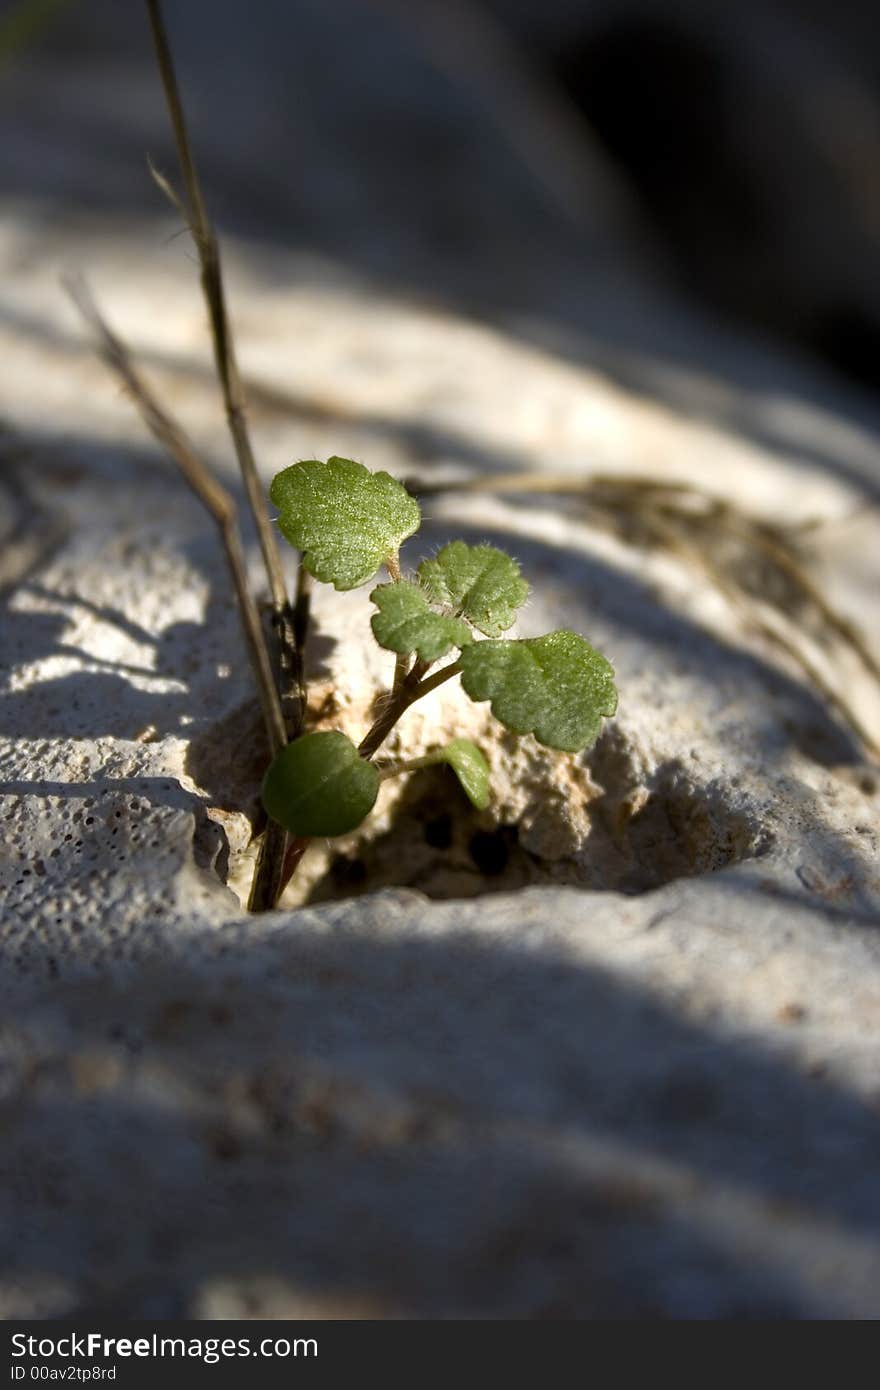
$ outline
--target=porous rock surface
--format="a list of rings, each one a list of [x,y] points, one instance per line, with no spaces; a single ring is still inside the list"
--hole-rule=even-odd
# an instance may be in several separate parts
[[[20,206],[0,226],[9,279],[2,320],[4,675],[0,722],[3,809],[0,1043],[0,1316],[118,1313],[138,1317],[872,1317],[880,1314],[880,967],[877,781],[861,747],[790,662],[756,636],[692,570],[600,534],[570,504],[434,498],[408,562],[455,535],[507,545],[535,587],[518,629],[526,636],[563,624],[584,632],[616,663],[621,711],[585,760],[567,760],[506,738],[451,682],[409,713],[394,737],[412,754],[454,731],[478,737],[493,764],[494,807],[476,818],[444,772],[386,790],[369,830],[317,855],[287,908],[253,919],[242,910],[265,746],[221,554],[211,527],[86,349],[56,287],[60,264],[94,265],[103,303],[218,470],[235,487],[211,377],[192,265],[155,220],[120,229],[80,214],[63,225]],[[875,522],[862,504],[880,488],[873,420],[808,372],[779,363],[772,395],[736,377],[741,345],[709,335],[702,370],[625,383],[592,360],[589,336],[559,345],[408,300],[348,270],[239,239],[228,257],[264,475],[298,457],[346,454],[404,475],[521,467],[674,475],[774,519],[837,518],[815,541],[815,562],[832,595],[877,642]],[[367,638],[368,590],[342,596],[318,592],[310,659],[315,718],[357,734],[390,662]],[[847,685],[864,722],[876,728],[876,695],[854,667]]]

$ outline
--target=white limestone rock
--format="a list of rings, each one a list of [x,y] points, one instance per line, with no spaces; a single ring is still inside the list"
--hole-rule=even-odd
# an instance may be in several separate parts
[[[474,734],[490,754],[496,802],[480,819],[442,771],[386,791],[369,828],[314,856],[289,908],[255,920],[242,910],[265,745],[221,554],[212,529],[88,350],[56,284],[61,266],[91,266],[102,303],[225,480],[236,486],[211,376],[193,267],[163,221],[138,216],[124,231],[96,213],[50,219],[38,199],[9,209],[0,225],[3,277],[3,610],[0,1090],[0,1312],[3,1316],[294,1317],[877,1316],[880,1283],[878,1069],[880,975],[877,776],[858,743],[794,665],[688,566],[600,533],[572,505],[450,497],[431,501],[408,560],[456,535],[507,545],[534,586],[521,633],[568,625],[584,632],[616,662],[621,712],[585,760],[566,760],[498,733],[452,682],[409,713],[394,736],[414,754],[450,732]],[[475,323],[452,308],[415,303],[349,266],[244,239],[229,243],[230,286],[264,477],[296,458],[346,454],[404,475],[522,468],[678,477],[770,519],[836,518],[815,540],[814,573],[877,643],[875,521],[863,502],[878,491],[876,422],[862,404],[792,366],[707,330],[632,277],[619,319],[689,345],[700,372],[628,359],[629,385],[583,323],[560,334],[558,309],[571,290],[566,261],[537,270],[530,288],[547,321]],[[320,593],[309,659],[322,719],[357,733],[391,662],[368,638],[368,593]],[[877,731],[876,691],[855,663],[843,676],[864,725]]]

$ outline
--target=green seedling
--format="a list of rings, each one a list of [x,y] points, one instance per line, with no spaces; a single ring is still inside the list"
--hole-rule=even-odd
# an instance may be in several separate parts
[[[311,838],[341,835],[355,829],[371,813],[383,779],[430,765],[448,764],[474,806],[483,811],[490,803],[489,768],[483,753],[469,740],[460,738],[408,761],[382,763],[374,756],[407,707],[458,674],[464,691],[473,701],[490,701],[493,715],[514,735],[532,735],[546,747],[576,754],[594,742],[604,718],[614,715],[618,703],[611,664],[582,637],[565,629],[522,641],[505,637],[529,591],[516,560],[492,546],[453,541],[407,576],[400,574],[400,544],[419,530],[419,505],[402,484],[383,471],[374,473],[354,461],[335,457],[296,463],[275,476],[270,492],[282,534],[301,554],[301,564],[312,577],[343,592],[365,584],[384,566],[389,580],[373,588],[371,629],[378,644],[396,656],[393,684],[377,719],[358,746],[342,731],[302,733],[275,756],[262,785],[265,811],[301,843]]]
[[[383,778],[419,767],[446,762],[480,810],[489,805],[489,769],[475,745],[461,738],[403,764],[382,763],[374,756],[409,705],[457,674],[470,699],[491,702],[492,713],[515,735],[532,736],[549,747],[576,753],[590,744],[617,703],[610,664],[580,636],[563,630],[520,641],[505,638],[529,589],[514,560],[493,547],[453,542],[407,577],[400,575],[399,548],[420,526],[419,505],[395,479],[341,458],[299,463],[277,475],[271,490],[282,534],[303,556],[290,594],[250,438],[245,395],[227,309],[220,252],[199,179],[160,0],[145,0],[180,166],[181,190],[151,165],[154,179],[190,229],[200,268],[218,380],[248,508],[259,540],[271,613],[271,642],[250,587],[235,498],[211,472],[182,427],[144,379],[124,342],[110,329],[81,280],[67,286],[94,335],[97,349],[216,526],[223,546],[273,762],[263,788],[270,821],[261,842],[248,907],[256,913],[274,907],[312,837],[347,833],[369,815]],[[618,535],[626,518],[642,546],[669,550],[690,561],[816,684],[815,664],[789,638],[751,612],[751,596],[728,582],[715,561],[719,541],[734,540],[780,578],[779,593],[795,594],[817,611],[827,638],[841,641],[874,678],[880,676],[877,662],[852,624],[834,610],[800,564],[801,533],[743,516],[729,504],[670,479],[519,471],[423,484],[423,492],[568,494],[589,504],[591,521]],[[305,733],[308,697],[303,658],[308,633],[313,579],[347,590],[368,582],[384,566],[390,579],[373,590],[372,630],[380,645],[395,654],[395,680],[377,720],[357,747],[343,733]],[[62,0],[20,0],[7,23],[0,20],[0,64],[10,53]],[[834,703],[861,742],[877,747],[848,698],[822,680],[818,693]]]
[[[264,780],[263,800],[270,819],[261,843],[247,906],[256,913],[273,908],[313,838],[344,834],[360,825],[374,805],[383,779],[435,764],[447,764],[476,808],[484,811],[490,803],[489,768],[482,751],[462,737],[403,762],[380,761],[375,755],[408,706],[457,674],[471,700],[490,701],[493,713],[514,735],[532,735],[548,747],[575,752],[589,745],[617,703],[611,667],[581,636],[563,630],[520,642],[505,637],[529,591],[515,560],[492,546],[453,541],[409,576],[400,574],[399,546],[419,529],[419,503],[391,476],[338,457],[300,462],[276,475],[270,490],[281,534],[301,555],[293,594],[289,592],[274,527],[265,502],[247,422],[246,398],[227,310],[220,252],[199,179],[160,0],[145,0],[180,166],[181,190],[150,164],[156,184],[188,224],[199,261],[219,387],[251,517],[257,534],[268,591],[273,635],[269,638],[249,582],[235,498],[212,473],[180,424],[141,375],[127,346],[108,326],[82,280],[68,281],[68,289],[94,336],[98,351],[217,528],[226,558],[273,763]],[[395,654],[394,679],[377,718],[357,747],[342,731],[307,732],[308,694],[304,663],[314,579],[346,591],[367,583],[384,567],[388,580],[373,589],[372,631],[380,646]],[[15,20],[51,9],[49,0],[21,1]]]

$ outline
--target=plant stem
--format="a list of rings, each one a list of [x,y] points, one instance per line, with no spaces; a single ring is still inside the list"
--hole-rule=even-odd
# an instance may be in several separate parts
[[[406,679],[409,672],[409,655],[404,653],[397,653],[395,660],[395,665],[392,689],[392,695],[397,693]]]
[[[363,759],[370,760],[410,705],[459,672],[461,663],[453,662],[427,679],[423,678],[431,663],[418,660],[397,691],[393,692],[386,705],[359,745],[358,752]]]
[[[442,668],[431,676],[420,681],[413,699],[420,699],[445,682],[461,672],[461,663],[457,661]]]
[[[296,837],[290,839],[283,862],[282,871],[282,884],[281,893],[295,873],[301,861],[313,841],[306,837]]]
[[[285,884],[284,867],[289,841],[288,832],[277,822],[268,818],[260,839],[256,865],[247,904],[248,911],[256,914],[274,909],[277,905]]]
[[[376,767],[381,781],[388,780],[408,772],[438,765],[445,760],[437,754],[428,754],[421,757],[397,762],[392,762]]]
[[[396,653],[392,690],[392,694],[396,693],[402,685],[409,671],[410,654],[405,653]],[[390,580],[395,583],[401,581],[401,571],[399,555],[399,551],[394,551],[386,559],[385,564]]]
[[[298,568],[292,619],[293,633],[293,648],[297,657],[296,677],[298,684],[302,716],[297,733],[301,730],[307,703],[307,691],[304,666],[305,646],[311,615],[312,578],[300,560]]]

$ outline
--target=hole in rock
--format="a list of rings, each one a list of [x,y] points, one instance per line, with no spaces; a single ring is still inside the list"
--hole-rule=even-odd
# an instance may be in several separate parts
[[[388,887],[414,887],[433,899],[465,898],[541,884],[567,885],[633,894],[650,891],[676,879],[714,872],[764,852],[770,843],[750,818],[734,805],[721,788],[696,786],[676,761],[662,765],[647,779],[638,779],[625,739],[612,731],[593,751],[590,761],[597,794],[582,808],[585,832],[577,849],[553,857],[553,815],[564,815],[564,802],[554,808],[553,787],[548,784],[540,853],[536,852],[530,831],[541,808],[531,807],[522,824],[493,822],[490,812],[477,813],[446,769],[426,769],[410,776],[391,810],[371,833],[370,822],[328,850],[319,848],[303,862],[302,878],[292,884],[284,903],[333,901]],[[565,844],[563,824],[559,822],[559,844]]]
[[[283,907],[345,899],[390,887],[411,887],[439,901],[553,884],[638,895],[680,878],[712,873],[764,852],[770,841],[731,786],[698,784],[693,770],[673,758],[645,771],[619,725],[610,726],[584,760],[546,753],[495,728],[494,722],[471,731],[492,762],[496,811],[476,812],[447,768],[427,768],[388,785],[375,812],[358,831],[333,841],[315,842],[285,894]],[[195,858],[246,901],[256,861],[252,833],[262,827],[259,788],[268,755],[255,703],[230,714],[190,743],[185,769],[213,804],[197,825]],[[339,714],[316,688],[312,727],[337,725]]]

